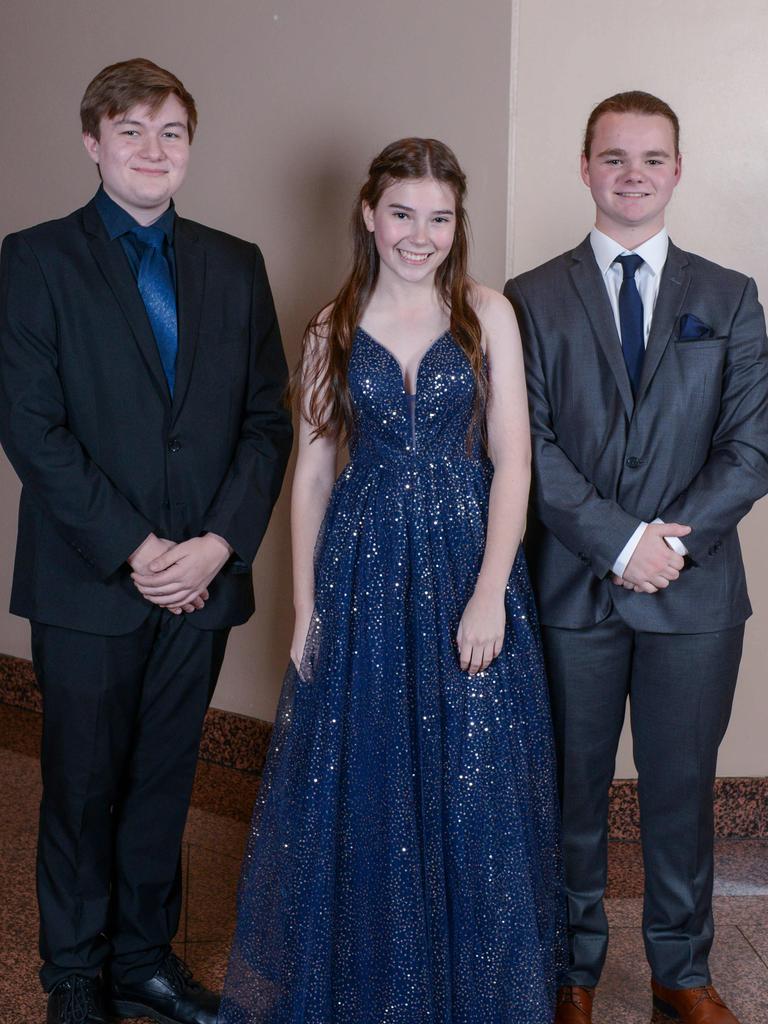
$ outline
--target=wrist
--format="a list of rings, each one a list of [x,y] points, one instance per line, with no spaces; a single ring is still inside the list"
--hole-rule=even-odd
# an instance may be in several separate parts
[[[507,579],[502,580],[486,577],[481,574],[478,578],[474,590],[474,594],[487,600],[498,600],[503,601],[505,596]]]
[[[204,537],[214,542],[221,548],[223,553],[225,553],[227,558],[231,556],[234,550],[232,546],[226,541],[226,539],[215,533],[207,532]]]

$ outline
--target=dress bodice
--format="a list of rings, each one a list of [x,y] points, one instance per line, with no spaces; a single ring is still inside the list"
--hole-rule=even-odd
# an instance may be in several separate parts
[[[417,370],[415,396],[409,396],[405,390],[402,368],[393,354],[363,329],[358,327],[350,360],[348,378],[355,418],[355,428],[349,445],[352,460],[368,457],[383,459],[419,459],[438,453],[443,457],[466,457],[467,433],[472,419],[475,390],[474,376],[469,362],[449,331],[445,331],[432,343],[423,356]]]

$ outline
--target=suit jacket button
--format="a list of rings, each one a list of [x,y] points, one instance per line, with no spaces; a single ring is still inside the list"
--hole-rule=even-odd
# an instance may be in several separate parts
[[[176,453],[181,450],[182,446],[180,441],[178,437],[171,437],[168,441],[167,448],[170,453]]]
[[[629,456],[625,461],[625,465],[629,468],[634,469],[638,468],[643,464],[643,460],[639,458],[634,456]]]

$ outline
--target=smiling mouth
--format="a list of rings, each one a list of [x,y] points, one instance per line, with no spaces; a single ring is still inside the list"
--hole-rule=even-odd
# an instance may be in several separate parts
[[[642,198],[646,198],[650,196],[650,193],[644,192],[635,192],[624,191],[615,193],[620,197],[625,198],[633,198],[637,199]]]
[[[418,253],[398,248],[397,251],[402,260],[412,265],[424,265],[432,254],[433,253]]]
[[[163,175],[168,173],[167,170],[158,168],[150,168],[134,167],[133,170],[139,173],[151,175]]]

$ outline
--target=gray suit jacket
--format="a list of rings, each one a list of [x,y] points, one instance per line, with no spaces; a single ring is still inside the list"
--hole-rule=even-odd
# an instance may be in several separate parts
[[[526,548],[543,624],[578,629],[603,621],[614,605],[627,623],[637,630],[676,633],[708,632],[742,623],[751,613],[736,525],[756,500],[768,491],[768,350],[764,318],[753,280],[669,245],[637,396],[633,398],[609,299],[588,238],[575,249],[508,282],[505,291],[516,311],[524,341],[533,443],[534,476]],[[611,567],[638,524],[656,518],[691,525],[694,531],[684,540],[690,554],[679,580],[655,595],[635,594],[610,583]],[[688,313],[711,328],[710,336],[693,339],[680,336],[680,321]]]

